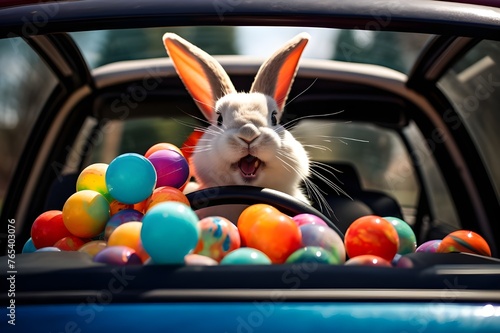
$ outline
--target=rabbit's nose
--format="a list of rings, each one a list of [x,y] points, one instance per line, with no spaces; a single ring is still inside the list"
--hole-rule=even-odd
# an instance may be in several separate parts
[[[255,140],[260,134],[259,130],[258,129],[255,125],[251,124],[244,124],[246,125],[242,126],[238,132],[238,137],[246,143],[249,144]]]

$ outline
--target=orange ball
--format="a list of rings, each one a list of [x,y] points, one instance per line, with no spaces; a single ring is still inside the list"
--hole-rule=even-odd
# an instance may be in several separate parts
[[[169,143],[158,143],[149,148],[145,154],[143,155],[147,158],[152,154],[157,151],[164,150],[173,150],[179,153],[183,156],[185,155],[182,153],[181,149],[174,145]]]
[[[345,234],[344,241],[347,253],[350,258],[362,255],[374,255],[391,262],[397,252],[399,245],[399,236],[394,226],[388,221],[379,216],[371,215],[358,218],[350,225]]]
[[[302,238],[300,229],[292,218],[278,211],[277,213],[261,214],[249,229],[250,235],[248,235],[247,242],[248,247],[254,248],[263,252],[271,259],[272,263],[277,264],[284,263],[289,256],[301,247]]]
[[[135,250],[136,254],[141,258],[142,262],[145,262],[149,257],[149,256],[143,247],[141,239],[141,234],[142,222],[134,221],[130,222],[127,222],[117,227],[110,236],[108,240],[108,246],[127,246]]]
[[[179,189],[172,187],[167,186],[163,186],[155,189],[152,194],[147,200],[145,207],[144,212],[146,212],[158,203],[170,201],[175,201],[183,203],[190,207],[190,203],[186,196]]]
[[[250,229],[259,218],[261,216],[280,213],[277,209],[272,206],[265,204],[255,204],[246,208],[240,215],[237,222],[237,226],[240,233],[242,246],[246,245],[249,238],[251,234]]]
[[[146,211],[148,201],[151,197],[151,196],[146,199],[140,202],[133,205],[133,209],[142,213],[145,213]]]
[[[112,216],[119,212],[120,211],[127,209],[134,209],[135,204],[128,204],[122,203],[116,200],[114,200],[110,202],[110,216]]]
[[[437,249],[438,253],[464,252],[466,253],[477,254],[485,256],[491,256],[491,251],[486,241],[478,234],[474,232],[466,230],[458,230],[447,235],[441,242]]]

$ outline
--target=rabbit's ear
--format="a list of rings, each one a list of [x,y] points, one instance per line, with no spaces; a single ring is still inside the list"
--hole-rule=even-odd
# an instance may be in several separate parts
[[[283,110],[286,100],[298,68],[298,63],[302,53],[310,37],[308,33],[301,33],[284,45],[269,58],[260,68],[255,78],[251,91],[265,94],[274,98],[277,103],[280,110]]]
[[[178,74],[185,86],[204,115],[209,120],[213,119],[214,110],[216,101],[225,95],[236,91],[230,79],[225,71],[219,63],[211,56],[199,48],[173,33],[166,33],[163,37],[163,41],[167,52],[172,60]]]

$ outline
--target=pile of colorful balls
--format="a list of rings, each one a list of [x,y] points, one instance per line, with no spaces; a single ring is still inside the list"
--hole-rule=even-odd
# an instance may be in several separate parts
[[[195,265],[276,264],[310,262],[335,265],[360,265],[394,267],[412,267],[411,261],[405,256],[414,252],[465,252],[491,256],[491,252],[486,241],[479,235],[471,231],[463,230],[455,231],[441,240],[433,240],[417,246],[416,238],[410,226],[404,221],[395,217],[364,216],[352,222],[343,239],[320,218],[310,214],[301,214],[291,217],[266,204],[251,205],[243,211],[236,222],[220,216],[211,216],[200,219],[190,207],[189,201],[182,191],[190,179],[189,163],[180,149],[168,143],[161,143],[152,147],[143,155],[131,153],[118,156],[109,165],[102,163],[93,164],[84,169],[78,177],[75,193],[67,199],[62,211],[53,210],[42,213],[33,223],[30,238],[24,246],[23,253],[55,251],[78,251],[88,254],[95,262],[114,265],[166,264],[185,265]]]

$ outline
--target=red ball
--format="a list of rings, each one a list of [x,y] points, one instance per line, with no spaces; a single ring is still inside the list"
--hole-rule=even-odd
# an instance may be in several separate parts
[[[352,223],[346,231],[344,240],[347,253],[351,259],[357,256],[369,254],[378,256],[390,262],[394,257],[397,252],[399,244],[399,240],[397,232],[393,225],[388,221],[379,216],[371,215],[367,215],[359,218]]]
[[[491,256],[491,251],[486,241],[478,234],[474,232],[466,230],[459,230],[449,234],[442,240],[437,249],[437,253],[463,252],[468,253],[477,254],[485,256]]]
[[[85,240],[73,235],[69,236],[67,236],[61,239],[54,244],[54,247],[58,248],[62,251],[75,251],[79,250],[82,246],[88,242],[88,240]]]
[[[71,236],[72,235],[69,230],[65,227],[63,220],[62,212],[58,210],[52,210],[43,213],[37,217],[32,226],[31,231],[31,235],[34,246],[38,249],[45,247],[51,247],[59,240],[67,236]]]

